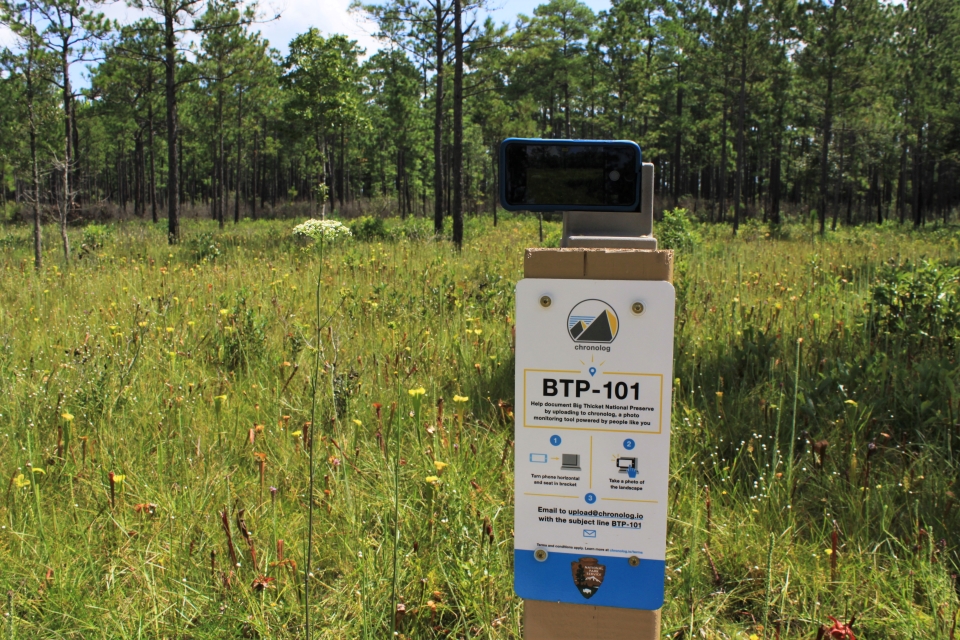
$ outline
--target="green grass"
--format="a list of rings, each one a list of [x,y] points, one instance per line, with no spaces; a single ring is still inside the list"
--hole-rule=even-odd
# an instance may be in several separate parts
[[[470,219],[463,254],[428,238],[423,224],[389,222],[383,242],[349,242],[325,251],[321,344],[315,344],[317,252],[292,240],[289,222],[247,222],[219,233],[207,222],[188,225],[183,244],[168,248],[163,229],[131,223],[92,234],[84,258],[66,268],[59,260],[54,229],[47,229],[46,268],[34,274],[27,228],[0,228],[0,472],[9,479],[0,499],[0,584],[5,591],[3,633],[9,638],[303,638],[303,579],[309,471],[304,437],[313,434],[316,462],[312,619],[315,638],[389,638],[393,610],[395,472],[399,469],[398,593],[405,608],[400,631],[407,638],[520,638],[522,603],[512,592],[512,500],[513,286],[522,275],[522,249],[538,244],[536,220],[507,217],[498,228]],[[819,239],[805,226],[774,230],[748,224],[734,241],[726,228],[697,227],[703,239],[684,251],[677,268],[678,308],[665,636],[718,638],[813,637],[828,615],[855,622],[858,637],[949,637],[958,605],[960,505],[955,504],[960,413],[958,343],[948,322],[939,333],[878,319],[873,288],[892,272],[910,275],[920,260],[955,262],[960,246],[957,230],[854,229]],[[318,424],[309,427],[313,361],[320,348]],[[225,511],[239,566],[232,566],[221,513]],[[237,519],[239,508],[256,551],[256,567]],[[124,476],[111,503],[109,472]],[[276,579],[260,592],[251,586],[260,575]],[[419,408],[408,389],[425,388]],[[822,464],[812,448],[828,442]]]

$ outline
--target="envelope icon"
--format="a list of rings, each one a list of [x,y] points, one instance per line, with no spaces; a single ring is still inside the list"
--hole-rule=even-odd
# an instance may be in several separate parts
[[[596,530],[587,529],[583,529],[583,537],[590,538],[596,538],[597,534],[596,535]]]

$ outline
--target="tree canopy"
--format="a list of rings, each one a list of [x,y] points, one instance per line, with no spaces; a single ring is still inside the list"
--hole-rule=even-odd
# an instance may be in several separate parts
[[[0,87],[0,200],[7,217],[39,215],[67,223],[107,216],[210,216],[217,219],[310,214],[433,216],[439,232],[446,216],[497,214],[496,148],[506,136],[634,139],[656,168],[657,207],[685,206],[703,219],[738,223],[751,218],[778,223],[784,215],[814,217],[822,228],[892,219],[917,225],[951,219],[960,203],[960,4],[950,0],[912,0],[901,4],[870,0],[615,0],[598,14],[577,0],[549,0],[507,26],[485,18],[483,5],[449,0],[393,0],[352,7],[379,23],[382,49],[365,52],[351,39],[310,29],[292,39],[284,58],[257,32],[257,7],[224,0],[141,3],[154,16],[121,26],[102,19],[93,0],[2,0],[2,21],[20,36],[18,45],[4,50]],[[70,64],[95,58],[89,87],[70,85]]]

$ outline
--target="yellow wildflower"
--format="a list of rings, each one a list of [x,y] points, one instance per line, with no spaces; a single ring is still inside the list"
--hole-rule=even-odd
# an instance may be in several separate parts
[[[114,484],[120,484],[124,481],[125,477],[125,475],[119,474],[114,474],[113,479]]]
[[[43,468],[35,467],[30,470],[35,474],[41,474],[45,475],[46,472]]]
[[[353,422],[356,426],[361,427],[362,427],[362,422],[358,419],[353,419]]]
[[[466,396],[454,395],[453,400],[458,403],[464,403],[468,401],[469,397]]]
[[[64,412],[61,417],[65,420],[65,421],[70,422],[74,420],[74,416],[68,412]]]
[[[438,473],[441,473],[449,464],[444,462],[438,461],[434,461],[434,465]]]
[[[429,476],[425,478],[426,483],[427,482],[435,485],[439,484],[439,478],[436,476]]]
[[[225,316],[229,314],[229,311],[226,309],[220,309],[219,313],[221,314],[219,315]]]
[[[23,473],[17,475],[14,479],[14,483],[17,488],[23,488],[29,486],[31,483],[31,481],[25,478]]]
[[[425,388],[421,387],[417,388],[408,390],[408,394],[412,397],[416,398],[420,396],[423,396],[426,392]]]
[[[302,435],[302,431],[298,430],[296,431],[291,432],[291,437],[296,438],[301,436]]]

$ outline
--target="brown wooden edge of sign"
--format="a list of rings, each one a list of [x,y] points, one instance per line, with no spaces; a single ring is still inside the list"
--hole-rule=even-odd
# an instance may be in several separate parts
[[[568,248],[564,249],[527,249],[524,258],[524,278],[530,278],[622,280],[673,281],[673,252],[668,250],[607,249]]]
[[[626,640],[654,640],[660,638],[661,612],[531,600],[524,600],[523,640],[609,640],[615,638]],[[524,278],[668,281],[673,282],[673,252],[668,250],[602,249],[569,248],[565,249],[527,249],[524,258]]]

